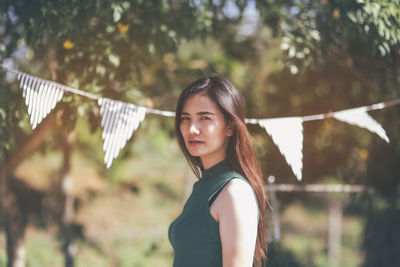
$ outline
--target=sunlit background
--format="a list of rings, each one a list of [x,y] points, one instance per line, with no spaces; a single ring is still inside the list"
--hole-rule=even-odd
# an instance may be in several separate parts
[[[95,95],[160,110],[174,111],[177,98],[183,88],[199,77],[219,73],[229,78],[247,99],[247,118],[272,118],[326,113],[398,99],[400,92],[399,76],[400,42],[400,1],[278,0],[250,1],[237,0],[183,1],[120,1],[104,0],[70,1],[40,1],[17,0],[1,2],[0,7],[0,61],[3,66],[88,92]],[[15,74],[0,67],[0,164],[1,170],[0,267],[11,261],[16,266],[172,266],[173,252],[168,240],[168,226],[179,213],[195,179],[175,140],[172,118],[149,113],[109,168],[105,167],[99,107],[94,100],[66,92],[60,104],[32,131],[27,110]],[[400,142],[399,105],[368,112],[385,130],[390,144],[367,130],[330,118],[303,123],[304,131],[302,181],[298,180],[271,138],[261,126],[248,124],[267,185],[272,184],[266,192],[271,204],[268,214],[269,243],[268,266],[347,266],[400,266]]]

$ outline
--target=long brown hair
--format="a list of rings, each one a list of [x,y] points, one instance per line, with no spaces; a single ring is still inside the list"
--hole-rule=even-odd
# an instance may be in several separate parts
[[[258,230],[253,262],[255,266],[260,266],[266,261],[267,241],[267,235],[265,219],[266,211],[266,198],[263,185],[264,185],[262,174],[258,161],[253,149],[250,136],[245,123],[245,101],[243,97],[233,85],[232,83],[222,76],[212,76],[210,77],[200,78],[183,90],[178,100],[177,104],[175,120],[175,132],[178,143],[196,176],[200,179],[200,170],[203,166],[200,157],[192,156],[186,148],[183,137],[180,131],[181,118],[183,106],[186,100],[193,95],[201,93],[207,95],[211,100],[215,102],[223,114],[226,122],[232,126],[233,130],[233,135],[229,137],[227,152],[227,157],[230,164],[234,169],[246,178],[254,190],[257,200],[260,214],[259,219]]]

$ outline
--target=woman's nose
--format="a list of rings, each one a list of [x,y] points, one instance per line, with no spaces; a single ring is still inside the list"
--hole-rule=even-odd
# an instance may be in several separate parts
[[[195,135],[199,134],[199,130],[193,122],[190,126],[190,133],[193,134],[197,134]]]

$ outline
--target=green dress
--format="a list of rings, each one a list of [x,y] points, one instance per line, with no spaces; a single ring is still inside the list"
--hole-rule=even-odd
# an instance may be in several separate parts
[[[168,234],[169,240],[174,250],[174,260],[173,267],[222,267],[222,249],[219,228],[219,223],[211,216],[210,209],[211,202],[229,181],[234,178],[238,178],[248,182],[245,178],[233,169],[226,159],[206,170],[202,170],[202,177],[194,184],[192,193],[185,204],[182,212],[172,223],[169,228]]]

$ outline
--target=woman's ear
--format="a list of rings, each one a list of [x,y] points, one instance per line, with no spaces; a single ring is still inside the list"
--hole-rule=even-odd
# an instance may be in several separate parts
[[[229,124],[228,122],[227,129],[227,134],[225,135],[229,136],[232,136],[233,134],[233,124],[231,121]]]

